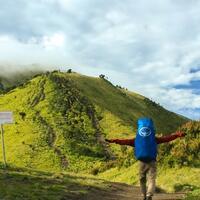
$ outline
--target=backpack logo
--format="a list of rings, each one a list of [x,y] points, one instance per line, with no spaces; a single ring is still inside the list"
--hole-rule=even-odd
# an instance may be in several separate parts
[[[151,129],[147,127],[142,127],[139,131],[139,135],[143,137],[146,137],[150,135],[151,133]]]

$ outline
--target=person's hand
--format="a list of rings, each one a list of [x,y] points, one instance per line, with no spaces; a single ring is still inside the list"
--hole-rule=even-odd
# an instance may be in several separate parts
[[[186,133],[185,133],[181,131],[177,131],[176,134],[178,137],[185,137]]]

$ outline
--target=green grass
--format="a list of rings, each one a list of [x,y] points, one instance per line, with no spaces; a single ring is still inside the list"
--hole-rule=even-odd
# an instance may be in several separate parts
[[[196,189],[198,190],[195,190],[189,193],[185,199],[186,200],[200,200],[200,189]]]
[[[123,182],[125,183],[138,185],[138,163],[136,163],[132,165],[131,166],[126,168],[124,167],[119,168],[119,167],[112,168],[104,172],[99,174],[98,177],[106,179],[117,182]]]
[[[109,183],[107,183],[103,180],[97,179],[91,176],[78,175],[70,173],[52,173],[25,168],[13,168],[11,167],[7,169],[0,169],[0,199],[9,200],[19,200],[23,199],[30,200],[37,200],[42,199],[40,200],[71,199],[75,199],[86,198],[87,195],[94,190],[98,191],[105,190],[109,187]]]
[[[181,167],[169,168],[163,167],[159,169],[158,175],[158,179],[157,181],[159,185],[161,188],[165,188],[168,191],[188,191],[193,190],[197,187],[200,187],[200,181],[199,183],[200,177],[200,168],[185,167],[179,168]]]
[[[42,127],[38,120],[37,110],[44,108],[43,111],[44,113],[48,99],[47,99],[41,103],[42,105],[38,106],[38,108],[31,106],[33,102],[36,98],[41,89],[40,84],[41,78],[37,78],[32,81],[26,86],[22,88],[18,88],[10,92],[1,98],[1,110],[9,110],[13,111],[14,115],[14,124],[9,125],[5,125],[5,137],[6,151],[8,163],[14,164],[19,166],[30,167],[41,169],[45,169],[47,167],[53,170],[57,169],[59,167],[58,160],[51,148],[47,144],[45,140],[47,136],[44,133],[44,127]],[[26,115],[24,119],[20,116],[20,112],[24,112]],[[2,154],[0,151],[0,157]]]
[[[172,192],[183,191],[187,192],[195,190],[199,188],[200,188],[200,169],[198,168],[185,167],[179,168],[167,168],[163,166],[158,164],[157,177],[157,187],[162,189],[166,191],[167,192]],[[129,167],[124,167],[118,168],[120,167],[111,168],[111,169],[99,174],[98,177],[107,179],[112,181],[128,183],[128,184],[139,185],[139,169],[138,162],[137,162]]]

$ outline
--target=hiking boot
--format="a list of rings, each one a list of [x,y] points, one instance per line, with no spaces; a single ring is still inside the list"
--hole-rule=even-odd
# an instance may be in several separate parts
[[[148,198],[147,196],[145,200],[152,200],[152,197],[150,195]]]

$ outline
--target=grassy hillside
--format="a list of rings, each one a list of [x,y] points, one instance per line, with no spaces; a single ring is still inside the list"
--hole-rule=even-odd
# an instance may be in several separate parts
[[[1,110],[10,110],[14,111],[14,115],[15,121],[14,125],[9,125],[5,126],[5,137],[8,163],[20,166],[33,167],[33,168],[53,170],[62,170],[66,168],[76,170],[87,169],[88,162],[91,166],[93,161],[101,159],[108,155],[100,143],[100,135],[98,132],[98,125],[94,124],[95,117],[93,113],[93,107],[75,88],[71,88],[70,82],[60,79],[56,79],[56,76],[46,75],[44,76],[40,76],[1,97]]]
[[[146,116],[150,117],[154,120],[157,130],[157,134],[162,135],[168,134],[175,131],[179,128],[188,133],[187,138],[175,141],[168,145],[160,145],[159,160],[162,168],[158,178],[160,186],[168,190],[178,190],[174,187],[194,186],[200,187],[194,177],[197,177],[199,173],[199,154],[200,150],[199,133],[200,127],[199,122],[190,122],[184,125],[188,119],[167,110],[143,96],[120,88],[113,85],[104,78],[97,78],[85,76],[75,73],[66,73],[55,72],[39,75],[15,88],[7,92],[0,96],[0,111],[13,111],[14,115],[14,124],[4,126],[5,132],[6,155],[9,166],[11,169],[16,166],[29,168],[46,171],[62,172],[88,173],[111,180],[137,184],[137,165],[136,161],[133,157],[133,151],[132,147],[128,147],[115,145],[109,145],[105,142],[105,138],[131,138],[135,136],[137,118]],[[177,182],[176,170],[186,175],[181,177],[179,182]],[[168,183],[165,174],[169,173],[172,181]],[[2,161],[2,152],[0,148],[0,161]],[[18,177],[14,175],[14,179]]]
[[[76,88],[72,87],[70,81],[65,80],[56,76],[49,74],[50,75],[40,76],[27,83],[21,87],[11,91],[2,97],[0,101],[1,110],[10,110],[14,111],[15,124],[5,126],[5,137],[8,159],[8,163],[17,165],[41,169],[60,170],[66,168],[76,170],[80,170],[87,167],[86,164],[92,165],[91,161],[95,161],[105,157],[106,153],[100,140],[100,134],[98,131],[98,125],[93,124],[96,117],[91,103],[80,94]]]
[[[176,130],[179,125],[187,121],[187,119],[168,111],[156,104],[137,94],[125,92],[117,88],[105,79],[88,77],[73,73],[64,73],[54,72],[38,76],[0,97],[0,111],[10,110],[14,112],[15,124],[5,126],[5,136],[7,156],[8,163],[19,166],[53,170],[70,170],[74,171],[89,170],[96,162],[96,167],[104,161],[113,157],[111,150],[115,150],[116,154],[121,154],[122,150],[118,147],[109,148],[106,144],[104,138],[107,137],[133,137],[136,126],[137,117],[148,116],[152,117],[156,124],[159,132],[167,133]]]
[[[162,107],[154,102],[136,93],[127,91],[114,86],[109,82],[105,79],[101,78],[95,78],[86,76],[82,76],[73,72],[72,74],[62,74],[63,77],[70,78],[73,80],[81,92],[91,100],[100,110],[105,118],[109,119],[110,118],[115,118],[118,122],[120,119],[122,125],[125,125],[131,127],[131,131],[136,129],[136,122],[139,117],[149,116],[153,119],[157,129],[157,132],[166,134],[177,129],[177,127],[189,120],[167,110]],[[116,129],[118,131],[118,125]]]

